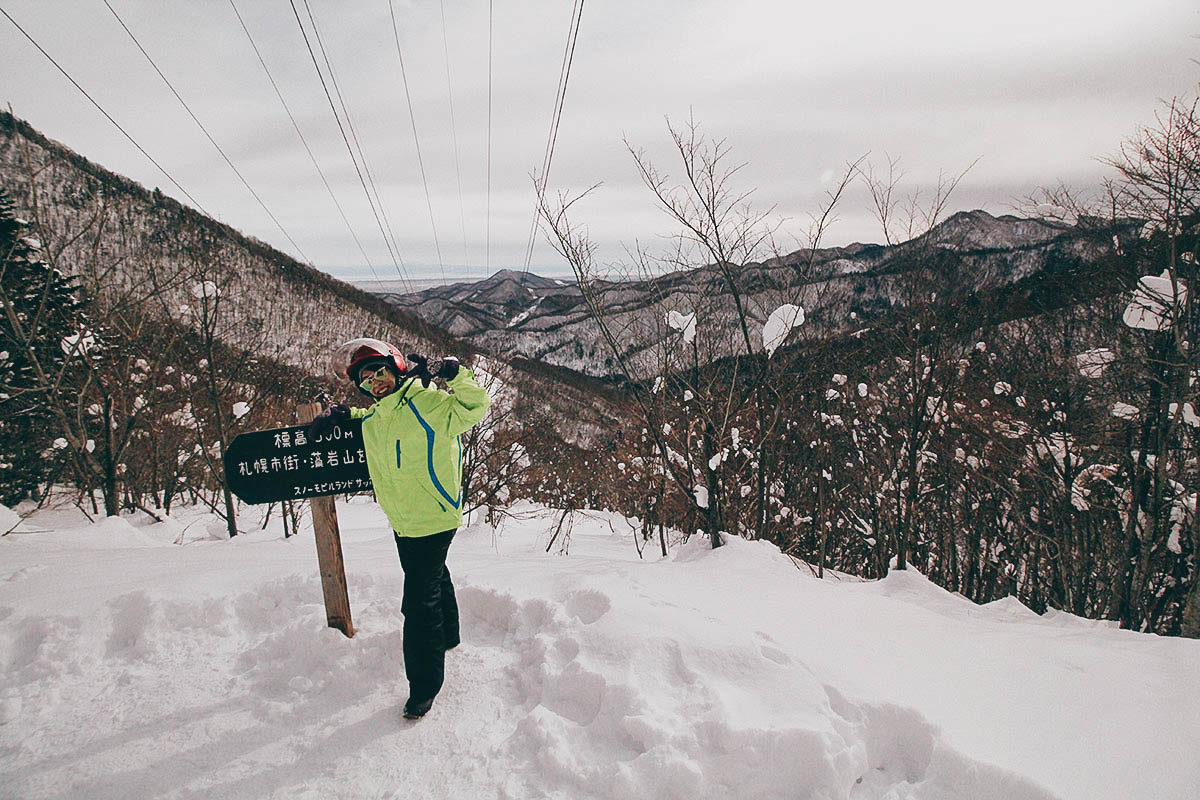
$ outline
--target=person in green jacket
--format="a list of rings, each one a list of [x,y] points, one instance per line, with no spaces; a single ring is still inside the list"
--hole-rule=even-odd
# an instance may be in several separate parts
[[[313,423],[313,433],[320,433],[339,421],[361,418],[364,447],[376,498],[392,526],[404,576],[402,608],[404,663],[410,691],[403,715],[411,720],[426,715],[444,682],[444,653],[460,643],[458,610],[450,575],[445,563],[451,541],[462,520],[461,470],[462,446],[460,436],[484,418],[491,397],[476,381],[471,370],[450,357],[444,358],[435,374],[430,372],[427,360],[418,354],[402,355],[397,348],[380,340],[363,338],[346,342],[335,351],[335,371],[375,401],[368,409],[336,405],[324,411]],[[443,380],[450,392],[432,386],[434,378]]]

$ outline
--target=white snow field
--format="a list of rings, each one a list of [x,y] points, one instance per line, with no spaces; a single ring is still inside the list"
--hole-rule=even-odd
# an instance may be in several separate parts
[[[1197,798],[1200,787],[1200,642],[1138,634],[1056,613],[1040,617],[1011,600],[978,607],[909,571],[874,583],[835,577],[819,580],[766,543],[735,540],[715,552],[697,538],[663,558],[637,558],[628,522],[599,512],[576,519],[568,556],[544,550],[559,516],[539,508],[495,531],[481,522],[461,529],[449,554],[463,617],[463,644],[447,656],[447,686],[424,721],[404,722],[399,565],[383,515],[363,497],[338,506],[356,635],[352,640],[326,627],[312,534],[283,539],[278,525],[221,542],[221,522],[192,510],[161,524],[143,515],[89,524],[75,509],[36,512],[0,541],[0,798],[688,798],[810,798],[974,800]]]

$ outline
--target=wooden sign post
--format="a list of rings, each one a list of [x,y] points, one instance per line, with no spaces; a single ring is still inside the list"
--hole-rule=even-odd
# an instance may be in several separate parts
[[[249,432],[238,435],[224,453],[225,474],[230,490],[245,503],[258,504],[368,491],[372,489],[359,420],[348,420],[334,426],[323,435],[309,438],[306,425]],[[311,416],[312,411],[300,411],[305,405],[298,408],[299,416]]]
[[[348,637],[353,637],[355,632],[352,622],[334,496],[321,496],[310,498],[318,560],[328,625],[339,630]],[[310,423],[323,407],[315,402],[297,405],[297,420],[302,424]]]
[[[235,438],[223,455],[226,478],[231,491],[246,503],[254,504],[305,499],[310,499],[328,624],[351,638],[354,634],[349,605],[339,531],[333,496],[372,490],[363,442],[360,420],[345,420],[316,437],[309,437],[307,426],[323,408],[319,403],[297,405],[298,426],[244,433]]]

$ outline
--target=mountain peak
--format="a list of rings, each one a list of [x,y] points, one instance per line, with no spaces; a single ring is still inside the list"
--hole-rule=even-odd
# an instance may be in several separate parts
[[[528,271],[505,268],[497,271],[487,278],[475,285],[475,290],[490,289],[506,284],[513,284],[522,289],[548,289],[561,286],[560,282]]]
[[[531,275],[531,273],[508,268],[504,268],[495,272],[493,275],[486,279],[486,281],[497,282],[503,280],[514,280],[521,281]]]
[[[995,216],[981,209],[957,212],[932,228],[927,235],[938,244],[960,250],[982,250],[1019,247],[1024,245],[1037,244],[1056,238],[1063,233],[1063,228],[1039,219],[1022,218],[1011,215]]]

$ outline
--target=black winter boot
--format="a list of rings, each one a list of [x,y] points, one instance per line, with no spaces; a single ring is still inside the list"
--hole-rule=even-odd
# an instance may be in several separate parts
[[[425,716],[430,710],[434,701],[433,697],[422,701],[416,701],[411,697],[405,704],[403,715],[405,719],[419,719]]]

